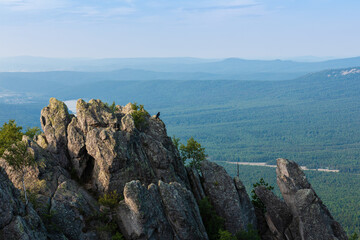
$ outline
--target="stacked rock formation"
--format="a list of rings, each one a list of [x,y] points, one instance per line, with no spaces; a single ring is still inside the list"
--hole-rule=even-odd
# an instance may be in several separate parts
[[[206,160],[202,162],[200,170],[185,167],[176,148],[168,135],[164,124],[159,118],[150,116],[146,111],[142,110],[141,127],[134,114],[139,110],[132,104],[111,109],[99,100],[77,101],[77,115],[69,114],[66,104],[51,97],[49,105],[42,110],[40,119],[43,133],[34,140],[24,137],[37,162],[45,163],[28,169],[25,178],[25,184],[31,195],[32,203],[25,207],[20,198],[19,192],[22,188],[19,173],[15,172],[4,160],[0,158],[0,239],[56,239],[82,240],[111,239],[111,234],[106,234],[99,226],[108,226],[109,222],[114,223],[109,231],[118,231],[128,240],[162,240],[175,239],[182,240],[209,239],[201,217],[198,202],[205,197],[209,199],[217,214],[224,219],[225,229],[234,234],[240,230],[246,230],[250,223],[255,229],[258,223],[254,208],[240,179],[230,177],[222,167]],[[271,239],[313,239],[310,235],[334,236],[338,239],[345,239],[341,226],[333,220],[330,214],[310,186],[301,179],[303,173],[284,160],[278,167],[278,181],[284,195],[285,203],[265,189],[257,188],[257,193],[268,209],[265,216]],[[110,210],[98,204],[97,198],[116,191],[124,197]],[[318,218],[318,222],[311,229],[309,223]],[[306,200],[311,200],[310,209]]]
[[[299,165],[292,161],[281,158],[277,160],[277,182],[284,200],[281,200],[270,191],[263,187],[259,187],[255,189],[256,194],[264,204],[266,208],[265,218],[269,229],[273,235],[272,239],[287,240],[333,240],[348,239],[344,231],[338,222],[335,221],[328,210],[311,186]]]

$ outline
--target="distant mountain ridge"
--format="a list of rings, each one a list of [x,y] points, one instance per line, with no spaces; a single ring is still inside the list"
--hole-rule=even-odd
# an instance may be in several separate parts
[[[49,72],[56,71],[63,72],[85,72],[90,73],[99,72],[106,78],[102,80],[197,80],[195,79],[205,80],[287,80],[302,76],[308,73],[337,68],[344,68],[360,66],[360,57],[330,60],[319,62],[301,62],[286,60],[248,60],[236,58],[218,59],[176,58],[125,58],[103,59],[63,59],[31,57],[14,57],[12,58],[0,58],[0,72]],[[71,73],[76,77],[78,73]],[[91,78],[88,73],[87,78]]]

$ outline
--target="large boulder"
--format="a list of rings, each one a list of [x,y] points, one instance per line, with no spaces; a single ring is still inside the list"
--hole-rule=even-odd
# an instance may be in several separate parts
[[[147,188],[138,181],[131,181],[125,185],[124,192],[125,199],[121,201],[117,211],[117,221],[124,235],[127,239],[138,240],[165,240],[169,239],[186,240],[194,240],[209,239],[202,221],[198,207],[192,193],[180,184],[175,182],[170,183],[166,183],[159,181],[158,186],[154,184],[150,184]]]
[[[207,240],[208,238],[206,231],[201,218],[199,209],[195,199],[193,195],[190,191],[180,184],[176,182],[166,183],[159,181],[158,187],[159,187],[161,197],[164,207],[165,214],[170,223],[175,234],[177,239],[186,240]]]
[[[41,219],[38,215],[34,210],[31,205],[25,206],[20,199],[19,191],[15,188],[8,178],[6,173],[0,166],[0,240],[14,239],[25,240],[47,240],[47,232],[43,223]]]
[[[77,113],[76,115],[80,127],[85,135],[91,130],[95,128],[110,128],[114,129],[119,130],[120,126],[120,122],[117,118],[115,114],[102,102],[100,100],[96,100],[92,99],[87,104],[84,100],[80,99],[77,101],[76,108]]]
[[[55,227],[59,231],[63,233],[69,240],[94,240],[98,239],[95,223],[88,222],[87,220],[99,214],[98,206],[96,200],[85,190],[74,181],[70,179],[67,179],[62,176],[58,180],[59,184],[50,201],[49,209],[49,213],[51,217],[49,224]]]
[[[147,188],[138,181],[134,180],[126,184],[124,190],[124,200],[120,202],[117,212],[117,221],[124,235],[127,239],[146,240],[174,239],[174,233],[165,215],[158,187],[154,184],[149,185]]]
[[[234,234],[241,230],[246,230],[249,224],[256,228],[257,223],[254,209],[243,185],[239,179],[232,179],[226,172],[224,168],[210,161],[204,160],[201,164],[202,182],[205,193],[214,207],[217,214],[225,220],[225,229]]]
[[[277,161],[277,167],[276,171],[277,175],[277,182],[285,202],[294,218],[298,220],[298,228],[301,239],[314,240],[329,240],[333,239],[335,240],[348,239],[344,231],[338,222],[335,221],[325,205],[324,205],[311,186],[299,165],[292,161],[280,158]]]

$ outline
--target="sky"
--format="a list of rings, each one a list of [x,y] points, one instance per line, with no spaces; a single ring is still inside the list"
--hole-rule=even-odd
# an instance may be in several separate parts
[[[360,13],[360,1],[356,0],[95,0],[0,0],[0,57],[23,56],[34,56],[72,58],[76,57],[95,58],[150,57],[184,57],[219,58],[236,57],[250,59],[280,59],[309,56],[338,58],[360,56]]]

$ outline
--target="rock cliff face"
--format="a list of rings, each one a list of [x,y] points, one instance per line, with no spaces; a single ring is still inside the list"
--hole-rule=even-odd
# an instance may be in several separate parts
[[[99,100],[82,101],[78,99],[76,116],[69,114],[65,104],[52,98],[49,105],[42,110],[40,120],[44,133],[34,139],[23,138],[28,144],[28,149],[39,163],[36,167],[28,168],[24,177],[31,203],[25,207],[18,192],[22,190],[21,176],[0,157],[0,239],[64,239],[75,240],[110,239],[121,234],[128,240],[166,240],[170,239],[183,240],[209,239],[197,204],[203,197],[208,197],[217,214],[224,219],[226,230],[234,234],[240,230],[245,230],[249,224],[256,228],[258,223],[254,208],[240,179],[230,177],[222,167],[206,160],[201,163],[201,169],[197,170],[184,166],[177,149],[167,135],[165,124],[158,118],[152,117],[145,111],[141,110],[140,124],[138,116],[140,110],[130,104],[111,109]],[[285,160],[278,160],[278,183],[285,201],[278,199],[272,192],[260,187],[255,191],[266,207],[264,224],[258,226],[268,229],[265,239],[346,239],[344,232],[339,224],[333,219],[296,164]],[[116,192],[124,199],[115,199],[111,208],[98,203],[99,197]]]
[[[225,219],[225,226],[230,232],[234,234],[240,230],[238,229],[246,229],[249,224],[253,225],[256,229],[256,219],[254,209],[246,192],[245,188],[242,184],[239,179],[232,179],[226,172],[224,168],[212,162],[206,161],[201,162],[201,170],[203,177],[203,186],[205,193],[213,204],[216,212]]]
[[[8,178],[4,170],[0,168],[0,239],[32,239],[47,240],[47,232],[43,223],[40,218],[31,206],[25,207],[20,198],[19,191],[15,188]]]
[[[263,187],[258,187],[255,191],[258,196],[264,204],[266,208],[265,218],[269,228],[274,235],[274,239],[299,239],[314,240],[347,239],[346,235],[339,223],[335,221],[326,207],[312,188],[301,168],[295,162],[279,158],[277,161],[277,182],[284,199],[284,202],[278,198],[271,192]]]
[[[126,183],[134,179],[139,180],[144,184],[156,183],[160,180],[167,182],[175,181],[189,187],[189,184],[185,169],[173,145],[171,140],[167,135],[165,127],[162,121],[151,117],[147,114],[144,120],[147,127],[141,131],[136,128],[131,114],[135,111],[131,107],[131,103],[124,107],[119,106],[114,113],[99,100],[91,100],[88,104],[80,99],[77,103],[77,116],[72,118],[71,122],[67,126],[67,144],[66,149],[69,153],[73,169],[81,180],[91,185],[90,189],[100,195],[106,192],[123,189]]]

